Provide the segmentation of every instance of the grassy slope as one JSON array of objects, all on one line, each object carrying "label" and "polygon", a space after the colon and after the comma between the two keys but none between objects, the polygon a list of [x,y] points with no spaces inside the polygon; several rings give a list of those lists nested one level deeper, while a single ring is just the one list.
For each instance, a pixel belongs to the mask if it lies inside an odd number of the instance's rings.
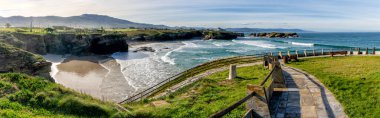
[{"label": "grassy slope", "polygon": [[380,57],[361,57],[338,57],[330,58],[332,57],[303,59],[299,62],[294,62],[288,65],[304,70],[317,77],[321,82],[327,86],[329,90],[333,92],[336,98],[341,102],[345,109],[345,112],[351,117],[380,117]]},{"label": "grassy slope", "polygon": [[71,90],[65,88],[60,85],[51,82],[43,78],[33,77],[21,74],[14,74],[0,74],[0,117],[23,117],[27,118],[32,117],[95,117],[110,117],[114,116],[116,117],[120,117],[125,114],[118,111],[112,103],[102,102],[93,98],[89,96],[77,93]]},{"label": "grassy slope", "polygon": [[[257,84],[266,77],[265,76],[270,72],[261,66],[254,66],[250,67],[246,67],[238,68],[238,78],[233,80],[225,80],[228,76],[228,71],[213,74],[198,81],[162,99],[163,99],[171,104],[167,106],[155,107],[149,105],[150,101],[145,101],[141,103],[125,104],[126,107],[132,110],[136,116],[153,117],[196,117],[198,118],[203,117],[207,117],[212,114],[227,107],[242,98],[246,95],[246,88],[247,84]],[[227,115],[227,117],[241,117],[246,111],[244,105],[241,105],[238,109]]]}]

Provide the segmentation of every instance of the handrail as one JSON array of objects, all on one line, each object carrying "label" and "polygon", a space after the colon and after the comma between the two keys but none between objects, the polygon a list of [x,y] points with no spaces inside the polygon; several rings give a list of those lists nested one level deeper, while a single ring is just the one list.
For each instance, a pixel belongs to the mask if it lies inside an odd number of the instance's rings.
[{"label": "handrail", "polygon": [[[156,87],[160,85],[162,85],[160,86],[166,85],[162,83],[173,81],[176,78],[184,74],[190,70],[215,62],[220,61],[228,61],[228,59],[232,59],[247,58],[255,58],[263,56],[263,54],[256,54],[254,55],[247,55],[241,56],[229,57],[223,58],[208,62],[203,63],[198,65],[194,67],[177,74],[166,79],[158,83],[153,86],[146,89],[145,90],[138,93],[132,96],[127,98],[120,102],[118,103],[120,104],[124,103],[128,101],[134,101],[153,92],[154,91],[160,87],[156,88]],[[151,91],[152,92],[147,92],[147,91]]]},{"label": "handrail", "polygon": [[238,101],[232,105],[214,114],[209,117],[210,118],[219,118],[225,115],[233,110],[248,100],[252,97],[258,94],[255,92],[251,92],[250,94],[246,96],[242,99]]},{"label": "handrail", "polygon": [[274,69],[271,70],[271,71],[266,77],[260,84],[260,86],[263,86],[273,73],[274,71],[277,67],[276,65],[274,68]]},{"label": "handrail", "polygon": [[[210,64],[217,61],[225,61],[228,59],[239,58],[250,57],[250,56],[258,58],[261,57],[268,55],[267,53],[262,53],[264,54],[245,55],[232,57],[228,57],[222,58],[212,61],[203,63],[184,71],[168,78],[152,86],[127,98],[120,102],[118,103],[121,104],[130,101],[132,102],[136,100],[140,99],[145,96],[152,93],[158,89],[162,86],[169,82],[176,80],[176,79],[190,70],[200,67],[205,65]],[[268,75],[260,85],[263,85],[269,79],[270,75]],[[329,49],[325,50],[325,53],[328,53],[335,52],[330,50],[332,49]],[[278,56],[278,54],[274,52],[272,56]],[[314,50],[316,54],[317,53],[321,53],[317,50]],[[305,50],[308,51],[314,51],[312,50]],[[290,52],[295,52],[295,50],[294,50]],[[297,50],[300,51],[304,51],[302,50]],[[270,72],[273,73],[273,70]],[[286,55],[285,53],[284,55]],[[324,55],[323,53],[322,55]],[[335,51],[336,53],[336,50]],[[149,91],[151,92],[148,92]]]},{"label": "handrail", "polygon": [[[233,110],[239,106],[252,97],[258,94],[254,91],[252,92],[248,95],[242,99],[230,106],[216,113],[215,113],[208,118],[219,118],[225,115]],[[277,68],[279,67],[275,66],[274,67],[271,71],[266,77],[260,84],[260,86],[263,86],[267,81],[273,73],[276,68]],[[269,99],[266,97],[265,97],[265,99]],[[267,101],[269,100],[265,100]]]}]

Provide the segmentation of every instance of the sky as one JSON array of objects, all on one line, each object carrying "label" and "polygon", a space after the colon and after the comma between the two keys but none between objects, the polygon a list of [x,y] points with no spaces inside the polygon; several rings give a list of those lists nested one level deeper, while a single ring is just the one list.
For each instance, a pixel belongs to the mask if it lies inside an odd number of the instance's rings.
[{"label": "sky", "polygon": [[326,32],[380,32],[380,0],[0,0],[0,16],[4,17],[15,16],[47,16],[51,15],[58,16],[72,16],[84,14],[100,14],[142,23],[161,24],[171,26],[208,27],[234,28],[239,27],[264,28],[296,28],[315,31]]}]

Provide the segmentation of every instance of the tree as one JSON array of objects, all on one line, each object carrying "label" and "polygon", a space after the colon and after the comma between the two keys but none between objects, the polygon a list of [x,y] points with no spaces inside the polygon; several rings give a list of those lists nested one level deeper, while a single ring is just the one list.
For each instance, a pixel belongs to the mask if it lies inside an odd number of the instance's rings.
[{"label": "tree", "polygon": [[10,28],[11,26],[11,24],[10,23],[6,23],[5,26],[6,28]]},{"label": "tree", "polygon": [[45,28],[45,31],[48,33],[53,33],[54,31],[54,29],[52,28]]}]

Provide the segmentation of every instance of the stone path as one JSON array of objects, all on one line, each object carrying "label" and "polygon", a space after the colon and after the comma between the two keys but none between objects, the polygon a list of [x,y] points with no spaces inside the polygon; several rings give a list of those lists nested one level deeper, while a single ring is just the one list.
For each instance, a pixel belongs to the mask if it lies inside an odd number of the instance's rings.
[{"label": "stone path", "polygon": [[343,108],[339,102],[335,98],[331,92],[317,79],[313,76],[308,74],[307,73],[297,69],[285,66],[282,66],[285,78],[286,86],[288,88],[280,88],[276,89],[270,102],[271,114],[273,118],[295,118],[299,117],[306,118],[347,118],[347,116],[344,112]]}]

